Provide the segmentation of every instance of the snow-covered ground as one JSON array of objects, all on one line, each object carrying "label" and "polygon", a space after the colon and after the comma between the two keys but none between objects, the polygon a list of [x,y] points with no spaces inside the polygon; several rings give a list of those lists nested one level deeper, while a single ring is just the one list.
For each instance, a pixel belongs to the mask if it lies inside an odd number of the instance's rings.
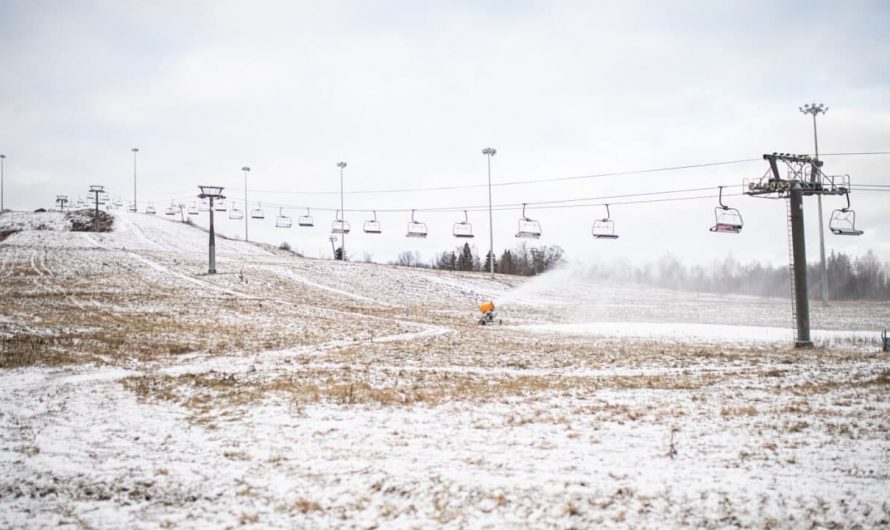
[{"label": "snow-covered ground", "polygon": [[[788,300],[682,293],[628,285],[606,285],[571,268],[530,279],[304,259],[275,248],[217,239],[217,275],[206,275],[206,233],[186,224],[141,214],[117,213],[114,232],[96,234],[67,232],[59,214],[0,214],[0,230],[16,230],[0,246],[0,527],[223,527],[243,524],[270,527],[441,527],[890,526],[890,355],[879,352],[879,330],[890,321],[890,305],[854,303],[812,308],[817,350],[792,350]],[[503,326],[476,326],[477,303],[488,298],[499,302]]]}]

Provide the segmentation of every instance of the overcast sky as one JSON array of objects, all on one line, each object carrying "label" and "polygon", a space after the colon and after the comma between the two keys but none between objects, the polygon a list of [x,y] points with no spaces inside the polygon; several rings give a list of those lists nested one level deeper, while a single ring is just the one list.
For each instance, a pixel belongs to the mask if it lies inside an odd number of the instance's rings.
[{"label": "overcast sky", "polygon": [[[191,202],[200,183],[223,184],[230,199],[244,200],[242,165],[250,166],[248,199],[262,202],[268,219],[250,225],[251,236],[276,244],[285,241],[312,257],[330,254],[328,234],[339,191],[338,161],[344,160],[346,192],[486,184],[486,165],[481,148],[493,146],[492,182],[501,183],[758,158],[767,151],[813,153],[812,120],[797,110],[804,103],[823,102],[830,110],[818,120],[821,153],[890,151],[890,2],[871,2],[521,2],[181,2],[49,2],[0,0],[0,152],[5,153],[5,207],[16,209],[49,207],[56,194],[84,195],[89,184],[101,184],[128,203],[133,196],[133,147],[139,147],[137,176],[140,210],[151,200],[161,213],[171,200]],[[732,254],[737,260],[788,261],[784,203],[744,197],[726,199],[744,215],[745,227],[739,236],[711,234],[716,199],[612,206],[618,241],[592,240],[591,223],[606,212],[601,206],[527,210],[543,227],[542,244],[561,244],[571,259],[649,260],[669,252],[689,262],[708,263]],[[487,187],[345,196],[347,217],[354,225],[346,249],[356,259],[366,252],[383,262],[403,250],[418,250],[426,256],[461,243],[449,234],[463,213],[421,211],[428,208],[486,206]],[[767,166],[760,160],[705,168],[493,187],[495,205],[731,185],[762,175]],[[861,192],[851,196],[864,237],[847,239],[826,233],[826,248],[859,254],[869,248],[890,261],[890,192]],[[824,156],[826,174],[850,174],[854,184],[890,184],[890,156]],[[494,234],[496,253],[514,245],[518,210],[495,211]],[[299,206],[314,208],[315,229],[274,229],[275,204],[296,218]],[[808,255],[818,259],[816,198],[807,199]],[[412,207],[431,232],[426,241],[404,238]],[[488,249],[488,212],[469,212],[481,251]],[[357,230],[376,208],[385,233],[373,237]],[[242,236],[243,223],[221,219],[222,232]],[[843,199],[825,198],[825,223]]]}]

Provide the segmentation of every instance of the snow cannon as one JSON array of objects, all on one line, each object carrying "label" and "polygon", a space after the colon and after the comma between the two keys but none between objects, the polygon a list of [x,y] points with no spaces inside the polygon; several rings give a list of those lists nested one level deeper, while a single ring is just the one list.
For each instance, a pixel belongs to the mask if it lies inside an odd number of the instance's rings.
[{"label": "snow cannon", "polygon": [[482,312],[482,316],[479,321],[479,325],[493,324],[496,319],[500,325],[501,320],[497,318],[497,314],[495,312],[495,307],[493,301],[485,301],[480,306],[480,311]]}]

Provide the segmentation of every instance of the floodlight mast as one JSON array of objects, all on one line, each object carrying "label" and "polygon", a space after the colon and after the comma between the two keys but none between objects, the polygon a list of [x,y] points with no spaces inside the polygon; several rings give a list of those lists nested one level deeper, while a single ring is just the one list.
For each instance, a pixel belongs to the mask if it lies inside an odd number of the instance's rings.
[{"label": "floodlight mast", "polygon": [[244,166],[241,168],[244,173],[244,209],[245,231],[245,242],[249,241],[248,240],[248,222],[249,214],[248,216],[247,195],[247,173],[251,171],[251,168],[247,166]]},{"label": "floodlight mast", "polygon": [[4,185],[3,181],[4,173],[4,164],[6,156],[5,154],[0,154],[0,212],[4,211],[4,190],[3,192]]},{"label": "floodlight mast", "polygon": [[[340,184],[341,206],[340,210],[341,214],[341,221],[345,223],[344,199],[343,184],[343,171],[347,164],[345,161],[341,161],[336,164],[340,169]],[[341,251],[340,258],[343,262],[346,260],[345,241],[345,230],[341,230]],[[344,224],[340,226],[343,228]]]},{"label": "floodlight mast", "polygon": [[493,221],[492,204],[491,181],[491,157],[496,154],[496,149],[489,147],[482,149],[482,154],[487,155],[488,177],[488,185],[489,213],[490,221],[489,225],[490,229],[490,244],[489,257],[491,278],[494,279],[494,263],[493,240]]},{"label": "floodlight mast", "polygon": [[130,149],[133,153],[133,164],[134,186],[133,184],[134,189],[133,210],[134,212],[138,211],[137,200],[137,186],[136,182],[137,182],[136,178],[137,172],[136,155],[139,151],[139,148],[135,147]]},{"label": "floodlight mast", "polygon": [[99,194],[104,192],[104,186],[100,185],[91,185],[88,193],[93,193],[95,200],[94,229],[95,233],[100,231],[99,213],[99,202],[98,200]]},{"label": "floodlight mast", "polygon": [[[828,307],[828,281],[825,255],[824,232],[822,204],[821,193],[817,197],[818,203],[820,253],[821,299],[823,307]],[[818,160],[819,156],[816,118],[818,114],[825,114],[829,108],[822,104],[811,103],[799,108],[800,112],[812,115],[814,136],[815,159]],[[816,177],[816,171],[814,171],[811,178],[814,181]]]},{"label": "floodlight mast", "polygon": [[209,236],[209,261],[208,274],[216,274],[215,259],[215,241],[214,218],[214,199],[224,200],[226,198],[222,193],[223,187],[219,186],[199,185],[201,192],[197,197],[203,199],[209,199],[209,211],[210,215]]}]

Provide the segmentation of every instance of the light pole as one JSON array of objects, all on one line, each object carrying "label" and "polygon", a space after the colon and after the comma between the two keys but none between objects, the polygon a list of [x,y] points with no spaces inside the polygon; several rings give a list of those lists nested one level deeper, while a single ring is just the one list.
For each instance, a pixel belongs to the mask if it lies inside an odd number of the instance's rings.
[{"label": "light pole", "polygon": [[209,263],[208,274],[216,274],[215,259],[215,241],[214,218],[214,199],[224,200],[226,196],[222,195],[223,187],[217,186],[199,185],[201,192],[197,197],[203,199],[209,199],[210,224],[209,231]]},{"label": "light pole", "polygon": [[248,222],[249,214],[248,216],[247,197],[247,173],[251,170],[249,166],[245,166],[241,168],[244,173],[244,209],[245,231],[245,242],[249,241],[248,240]]},{"label": "light pole", "polygon": [[[824,308],[828,306],[828,282],[825,258],[824,231],[821,193],[817,194],[820,244],[820,260],[821,292],[821,301]],[[818,142],[816,120],[816,116],[821,113],[825,114],[829,108],[822,104],[811,103],[799,108],[800,112],[812,115],[814,135],[815,159],[818,160]],[[817,166],[814,164],[811,180],[815,180],[818,172]]]},{"label": "light pole", "polygon": [[0,154],[0,214],[4,210],[3,201],[3,181],[4,163],[6,156],[5,154]]},{"label": "light pole", "polygon": [[494,264],[493,241],[493,220],[492,205],[491,182],[491,157],[496,154],[496,149],[489,147],[482,150],[482,154],[487,155],[488,165],[488,186],[489,206],[490,228],[490,248],[489,255],[491,278],[494,279]]},{"label": "light pole", "polygon": [[[346,162],[341,161],[336,164],[340,169],[341,206],[340,210],[341,214],[341,220],[345,221],[344,203],[343,180],[343,171],[347,164]],[[345,240],[345,230],[341,230],[341,260],[346,261]]]},{"label": "light pole", "polygon": [[137,196],[136,173],[136,168],[137,170],[136,161],[136,154],[140,149],[135,147],[130,149],[133,153],[133,157],[134,189],[134,198],[132,207],[131,211],[135,212],[138,210],[137,201]]}]

